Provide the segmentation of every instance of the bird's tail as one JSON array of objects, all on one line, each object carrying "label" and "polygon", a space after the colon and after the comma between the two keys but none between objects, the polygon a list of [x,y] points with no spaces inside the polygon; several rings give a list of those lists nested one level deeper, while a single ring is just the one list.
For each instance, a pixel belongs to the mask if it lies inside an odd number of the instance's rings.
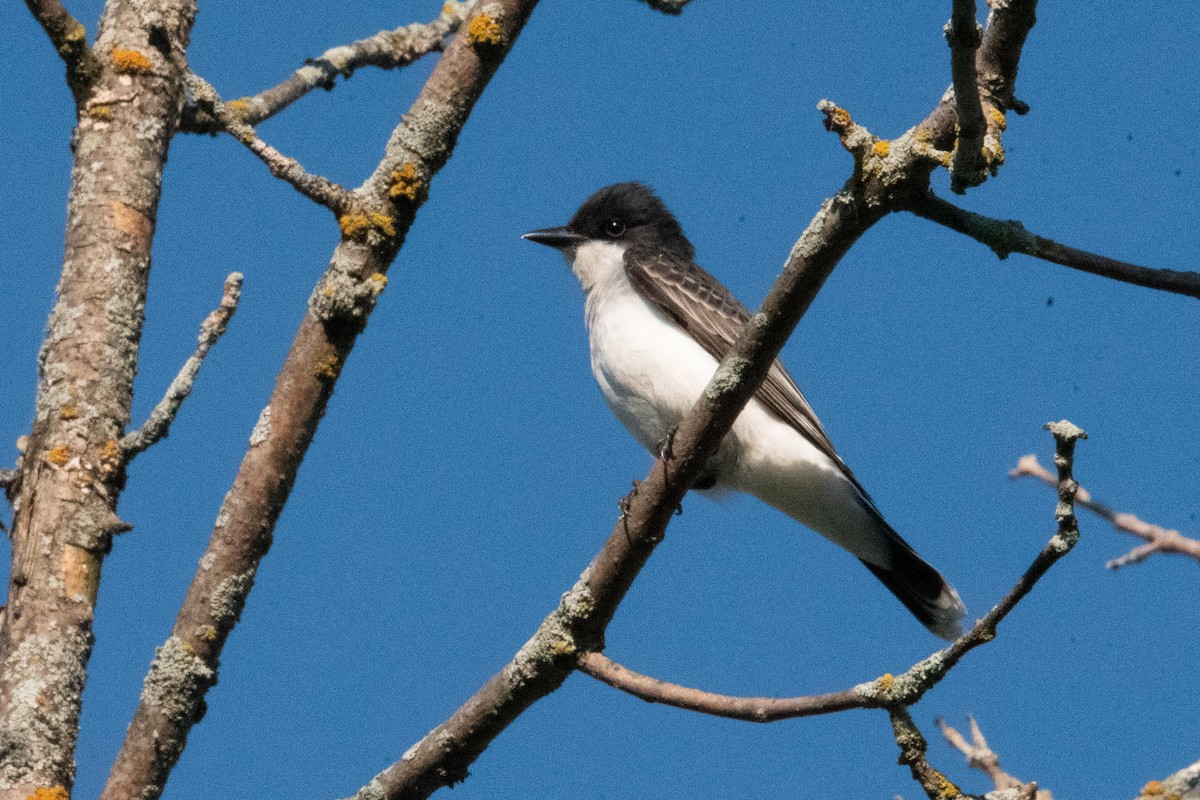
[{"label": "bird's tail", "polygon": [[859,559],[904,605],[926,628],[939,637],[951,641],[962,635],[962,623],[965,616],[965,608],[956,591],[937,570],[925,561],[888,525],[891,552],[890,564],[885,568],[863,559]]}]

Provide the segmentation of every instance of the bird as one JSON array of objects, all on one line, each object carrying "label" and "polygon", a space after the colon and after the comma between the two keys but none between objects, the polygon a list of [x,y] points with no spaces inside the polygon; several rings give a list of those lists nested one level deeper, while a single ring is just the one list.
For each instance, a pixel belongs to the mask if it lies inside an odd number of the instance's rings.
[{"label": "bird", "polygon": [[[533,230],[522,238],[561,251],[584,291],[592,372],[611,411],[641,445],[656,454],[704,390],[751,314],[719,281],[695,262],[695,251],[675,216],[652,189],[639,182],[623,182],[601,188],[588,198],[565,226]],[[810,405],[780,361],[776,359],[762,385],[737,418],[693,488],[714,493],[731,490],[752,495],[855,555],[930,632],[946,640],[959,638],[966,610],[955,589],[886,522],[871,498],[838,453]]]}]

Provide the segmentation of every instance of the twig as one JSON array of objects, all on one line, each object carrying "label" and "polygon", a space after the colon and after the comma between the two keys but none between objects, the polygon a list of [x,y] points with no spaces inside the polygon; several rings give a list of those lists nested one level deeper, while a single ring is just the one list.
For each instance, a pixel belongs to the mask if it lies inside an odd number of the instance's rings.
[{"label": "twig", "polygon": [[87,41],[87,33],[83,25],[69,13],[60,0],[26,0],[26,5],[46,32],[59,55],[65,63],[67,72],[67,82],[75,98],[77,104],[81,106],[86,99],[100,73],[100,65]]},{"label": "twig", "polygon": [[1037,800],[1054,800],[1050,791],[1036,788],[1036,783],[1027,784],[1008,773],[1000,767],[999,758],[990,748],[974,717],[968,717],[973,741],[968,742],[959,731],[939,717],[935,721],[948,743],[966,756],[969,767],[983,772],[992,780],[997,790],[1015,789],[1028,792],[1028,787],[1033,787]]},{"label": "twig", "polygon": [[221,126],[246,147],[267,166],[273,176],[285,181],[306,197],[340,215],[351,206],[349,191],[339,185],[319,175],[308,173],[296,160],[284,155],[262,140],[252,126],[246,123],[223,102],[210,83],[195,73],[189,72],[185,75],[186,86],[198,105],[211,109]]},{"label": "twig", "polygon": [[[328,49],[317,58],[308,60],[284,81],[253,96],[230,101],[241,121],[250,125],[256,125],[280,112],[316,88],[331,90],[338,75],[348,79],[361,67],[372,66],[387,70],[403,67],[430,53],[443,50],[445,38],[455,32],[469,14],[474,3],[451,0],[445,4],[439,17],[428,23],[416,23],[390,30],[382,31],[368,38]],[[190,104],[184,110],[181,125],[181,131],[192,133],[215,133],[224,127],[210,110],[198,104]]]},{"label": "twig", "polygon": [[1019,221],[994,219],[962,209],[930,193],[913,197],[906,210],[966,235],[988,246],[1002,259],[1014,252],[1020,253],[1085,272],[1144,287],[1200,298],[1200,273],[1148,268],[1108,258],[1067,246],[1028,232]]},{"label": "twig", "polygon": [[219,306],[211,312],[201,325],[197,346],[169,386],[165,394],[139,429],[126,435],[118,442],[126,461],[167,436],[170,428],[184,400],[190,393],[207,353],[223,334],[239,303],[243,278],[242,274],[235,272],[226,277],[222,299]]},{"label": "twig", "polygon": [[976,53],[982,41],[982,28],[977,22],[975,0],[953,0],[952,18],[945,28],[945,34],[951,49],[951,67],[958,126],[958,134],[950,170],[952,191],[961,194],[966,188],[980,184],[985,180],[986,174],[982,147],[985,128],[984,114],[980,98],[976,68]]},{"label": "twig", "polygon": [[1137,800],[1165,800],[1172,798],[1192,797],[1189,793],[1200,787],[1200,760],[1162,780],[1151,780],[1140,790]]},{"label": "twig", "polygon": [[[1114,570],[1132,563],[1139,563],[1155,553],[1179,554],[1200,561],[1200,540],[1185,537],[1178,530],[1168,529],[1146,522],[1132,514],[1116,512],[1106,505],[1094,500],[1086,489],[1079,487],[1077,503],[1106,520],[1117,530],[1146,540],[1147,544],[1135,548],[1123,556],[1107,562],[1106,567]],[[1053,475],[1039,464],[1036,455],[1030,454],[1021,458],[1015,468],[1008,473],[1011,478],[1033,477],[1053,485]]]},{"label": "twig", "polygon": [[852,689],[834,693],[788,698],[756,697],[741,697],[712,693],[659,680],[630,670],[597,651],[579,653],[577,664],[580,671],[612,687],[651,703],[657,703],[715,716],[761,723],[832,713],[855,708],[879,707],[882,703],[872,702]]}]

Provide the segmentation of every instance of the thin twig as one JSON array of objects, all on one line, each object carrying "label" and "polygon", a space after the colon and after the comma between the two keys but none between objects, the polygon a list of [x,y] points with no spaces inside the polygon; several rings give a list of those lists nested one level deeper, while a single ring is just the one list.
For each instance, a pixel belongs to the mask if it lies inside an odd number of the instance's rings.
[{"label": "thin twig", "polygon": [[235,313],[240,299],[243,277],[241,273],[234,272],[226,278],[222,299],[219,306],[211,312],[201,325],[197,346],[169,386],[165,394],[139,429],[122,437],[119,445],[127,461],[167,436],[170,428],[184,400],[190,393],[203,362],[210,349],[225,332],[229,322]]},{"label": "thin twig", "polygon": [[350,194],[345,188],[319,175],[308,173],[296,160],[284,155],[263,141],[252,126],[245,122],[223,102],[211,84],[195,73],[187,72],[185,78],[187,87],[193,98],[198,104],[211,110],[223,128],[246,147],[267,166],[272,175],[288,183],[306,197],[340,215],[351,205]]},{"label": "thin twig", "polygon": [[[387,70],[403,67],[430,53],[442,51],[446,37],[455,32],[468,16],[476,0],[465,2],[451,0],[445,4],[439,17],[428,23],[416,23],[390,30],[382,31],[370,37],[329,49],[316,58],[310,59],[284,81],[253,96],[230,101],[241,121],[251,125],[256,125],[274,116],[316,88],[331,90],[338,75],[348,79],[361,67],[372,66]],[[204,105],[193,103],[184,109],[180,130],[191,133],[216,133],[224,126]]]},{"label": "thin twig", "polygon": [[968,766],[984,773],[993,781],[996,790],[1015,789],[1033,796],[1040,800],[1053,800],[1051,791],[1037,788],[1036,782],[1027,784],[1001,768],[997,754],[991,750],[974,717],[969,717],[972,739],[970,743],[959,731],[939,717],[935,721],[948,743],[962,753],[967,759]]},{"label": "thin twig", "polygon": [[100,65],[87,41],[87,33],[83,25],[69,13],[60,0],[26,0],[26,5],[46,32],[67,68],[67,82],[78,104],[82,105],[100,73]]},{"label": "thin twig", "polygon": [[950,170],[952,191],[961,194],[969,187],[981,184],[986,179],[985,162],[982,150],[985,126],[976,70],[976,53],[982,41],[982,28],[977,22],[975,0],[953,0],[952,18],[945,28],[945,34],[951,49],[951,67],[958,126],[958,134]]},{"label": "thin twig", "polygon": [[[1168,529],[1144,521],[1132,514],[1117,512],[1106,505],[1094,500],[1086,489],[1080,487],[1077,498],[1078,504],[1106,520],[1118,531],[1144,539],[1147,544],[1136,547],[1124,555],[1105,564],[1108,569],[1116,569],[1134,563],[1139,563],[1155,553],[1179,554],[1200,561],[1200,541],[1182,535],[1178,530]],[[1029,454],[1021,458],[1015,468],[1008,473],[1011,478],[1032,477],[1053,485],[1054,476],[1040,464],[1035,455]]]},{"label": "thin twig", "polygon": [[911,212],[966,235],[986,245],[1002,260],[1014,251],[1085,272],[1144,287],[1200,298],[1200,272],[1191,272],[1148,268],[1108,258],[1067,246],[1028,232],[1019,221],[994,219],[962,209],[930,193],[913,197],[907,208]]}]

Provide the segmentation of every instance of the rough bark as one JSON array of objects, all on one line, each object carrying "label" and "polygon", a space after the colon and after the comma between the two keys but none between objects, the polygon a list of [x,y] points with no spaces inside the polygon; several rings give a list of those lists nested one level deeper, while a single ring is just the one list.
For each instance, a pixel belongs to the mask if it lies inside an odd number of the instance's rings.
[{"label": "rough bark", "polygon": [[22,800],[40,788],[70,790],[74,775],[74,752],[87,665],[93,643],[92,622],[102,563],[113,535],[125,528],[114,512],[123,481],[123,457],[118,442],[128,424],[162,172],[171,135],[182,106],[181,78],[169,53],[182,57],[188,43],[196,5],[190,0],[112,0],[105,11],[95,49],[100,73],[87,93],[80,94],[61,281],[42,350],[34,423],[13,487],[13,562],[7,609],[0,632],[0,800]]}]

